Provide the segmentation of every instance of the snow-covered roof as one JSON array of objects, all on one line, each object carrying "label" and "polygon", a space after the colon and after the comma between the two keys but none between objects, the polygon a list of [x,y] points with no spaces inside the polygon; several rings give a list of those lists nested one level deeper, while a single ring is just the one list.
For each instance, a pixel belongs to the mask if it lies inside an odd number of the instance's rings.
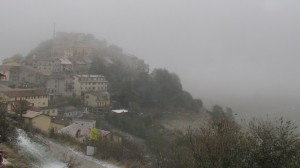
[{"label": "snow-covered roof", "polygon": [[92,63],[92,60],[91,59],[87,57],[83,57],[83,60],[87,63]]},{"label": "snow-covered roof", "polygon": [[117,110],[113,110],[110,112],[117,113],[127,113],[129,111],[125,109],[119,109]]},{"label": "snow-covered roof", "polygon": [[[66,134],[71,136],[77,138],[78,138],[79,141],[83,141],[84,139],[89,137],[90,135],[91,128],[89,128],[83,125],[74,123],[70,125],[59,130],[58,133],[62,134]],[[103,137],[108,136],[106,135],[110,134],[110,131],[102,130],[97,129],[97,130],[101,135]],[[77,137],[76,136],[77,133]]]},{"label": "snow-covered roof", "polygon": [[106,57],[104,57],[105,62],[109,64],[113,64],[113,62],[110,58]]},{"label": "snow-covered roof", "polygon": [[81,74],[76,74],[78,75],[74,75],[78,77],[91,78],[101,77],[106,78],[102,75],[95,75]]},{"label": "snow-covered roof", "polygon": [[68,64],[72,65],[72,63],[69,59],[63,58],[59,58],[59,59],[61,62],[61,64]]},{"label": "snow-covered roof", "polygon": [[104,137],[108,135],[109,133],[110,135],[110,131],[102,130],[97,130],[100,131],[101,135],[101,137]]},{"label": "snow-covered roof", "polygon": [[41,112],[31,111],[32,110],[27,110],[26,114],[23,114],[22,117],[26,118],[30,118],[31,119],[36,117],[42,114]]},{"label": "snow-covered roof", "polygon": [[72,124],[59,130],[58,133],[63,134],[67,134],[73,137],[77,137],[76,136],[77,133],[78,135],[77,139],[78,138],[88,137],[90,133],[90,128],[87,127],[80,124],[74,124],[76,123]]}]

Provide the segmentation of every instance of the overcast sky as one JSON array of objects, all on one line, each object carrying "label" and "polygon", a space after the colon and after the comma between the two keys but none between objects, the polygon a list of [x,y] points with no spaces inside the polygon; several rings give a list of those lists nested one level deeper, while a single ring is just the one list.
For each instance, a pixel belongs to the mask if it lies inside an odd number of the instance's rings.
[{"label": "overcast sky", "polygon": [[158,67],[166,68],[171,71],[177,73],[181,78],[184,88],[189,91],[196,97],[200,97],[208,104],[214,104],[218,103],[224,106],[232,106],[241,111],[239,100],[243,100],[245,104],[252,107],[262,103],[270,110],[273,105],[281,102],[280,106],[288,107],[296,111],[300,111],[297,106],[300,95],[300,0],[146,0],[28,0],[0,0],[0,55],[2,59],[17,53],[21,53],[25,55],[40,42],[52,37],[53,29],[53,23],[55,22],[57,31],[93,33],[98,39],[105,39],[111,44],[118,44],[126,53],[133,54],[143,59],[150,64],[151,69]]}]

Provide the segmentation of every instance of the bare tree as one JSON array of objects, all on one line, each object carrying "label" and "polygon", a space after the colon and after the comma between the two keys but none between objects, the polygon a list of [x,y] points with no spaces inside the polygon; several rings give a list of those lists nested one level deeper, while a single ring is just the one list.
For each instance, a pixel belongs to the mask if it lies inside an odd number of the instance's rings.
[{"label": "bare tree", "polygon": [[81,165],[80,160],[79,162],[77,156],[75,156],[71,154],[69,154],[66,150],[63,154],[62,161],[66,164],[67,168],[76,168],[80,166]]}]

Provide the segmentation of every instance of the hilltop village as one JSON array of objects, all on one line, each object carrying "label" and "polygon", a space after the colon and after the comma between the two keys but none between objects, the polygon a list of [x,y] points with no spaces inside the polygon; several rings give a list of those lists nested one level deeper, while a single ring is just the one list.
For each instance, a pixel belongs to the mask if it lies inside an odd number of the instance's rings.
[{"label": "hilltop village", "polygon": [[[200,167],[279,167],[299,167],[300,150],[299,146],[300,140],[295,133],[297,128],[293,123],[282,118],[273,123],[268,120],[251,120],[248,127],[243,128],[234,120],[233,111],[229,108],[224,109],[218,105],[214,105],[211,110],[207,110],[200,99],[194,99],[191,94],[183,89],[180,79],[176,74],[164,69],[155,69],[149,73],[149,66],[142,60],[133,55],[126,54],[117,45],[108,45],[105,40],[98,40],[91,34],[59,32],[52,39],[42,42],[25,56],[17,54],[3,60],[0,71],[0,151],[9,152],[8,146],[18,146],[19,130],[23,129],[34,138],[41,137],[38,141],[46,147],[52,146],[57,155],[61,154],[65,148],[71,148],[101,160],[106,160],[127,167],[163,168]],[[15,167],[31,167],[32,163],[27,163],[33,160],[30,156],[19,154],[18,159],[14,158],[18,152],[11,152],[7,159]],[[82,167],[92,167],[83,164],[87,156],[81,155],[77,158],[68,157],[63,154],[58,158],[71,167],[78,167],[82,161]],[[61,145],[55,148],[52,142],[57,142]]]},{"label": "hilltop village", "polygon": [[[149,73],[149,65],[144,60],[129,54],[125,54],[121,48],[113,44],[109,45],[105,40],[99,40],[90,34],[79,33],[57,32],[53,38],[42,42],[25,56],[17,54],[3,60],[0,66],[0,103],[1,107],[0,124],[0,129],[5,128],[5,136],[0,137],[1,141],[5,142],[15,136],[16,127],[22,128],[30,132],[37,132],[51,138],[63,139],[64,143],[74,142],[80,144],[81,150],[100,159],[111,159],[121,162],[128,162],[143,167],[149,163],[155,163],[156,151],[164,145],[159,142],[170,144],[174,136],[173,127],[184,128],[177,122],[176,115],[182,120],[185,116],[190,119],[184,123],[190,125],[192,119],[196,123],[210,114],[214,117],[232,117],[231,109],[224,110],[219,106],[214,106],[212,112],[204,110],[201,99],[194,99],[189,92],[183,90],[179,77],[165,69],[155,69]],[[90,144],[98,150],[85,151]],[[149,153],[150,157],[146,158]]]},{"label": "hilltop village", "polygon": [[[96,120],[88,119],[82,119],[83,115],[93,114],[94,115],[100,115],[106,112],[119,113],[128,112],[128,110],[114,109],[114,103],[116,103],[112,98],[109,88],[110,84],[104,75],[89,72],[93,62],[94,56],[99,54],[96,48],[92,45],[96,43],[87,44],[88,38],[93,39],[90,35],[86,35],[82,33],[74,33],[58,32],[53,40],[51,40],[50,51],[44,50],[32,51],[26,58],[14,57],[4,59],[0,68],[0,72],[2,75],[0,89],[0,94],[7,103],[7,112],[12,114],[16,113],[21,114],[25,122],[29,124],[34,128],[46,134],[50,134],[50,131],[65,133],[82,140],[89,137],[91,128],[96,128]],[[143,60],[133,56],[128,56],[122,58],[122,63],[132,70],[147,73],[149,72],[149,67]],[[104,63],[106,67],[114,63],[109,57],[105,57]],[[110,132],[99,128],[99,132],[103,137],[107,137]],[[76,101],[74,104],[68,102],[72,100]]]}]

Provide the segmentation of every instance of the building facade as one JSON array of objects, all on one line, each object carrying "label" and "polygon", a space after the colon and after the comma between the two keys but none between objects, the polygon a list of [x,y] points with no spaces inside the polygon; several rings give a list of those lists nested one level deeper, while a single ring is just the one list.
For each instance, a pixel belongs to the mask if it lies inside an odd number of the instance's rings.
[{"label": "building facade", "polygon": [[27,82],[36,85],[44,85],[46,81],[46,79],[48,75],[45,73],[29,66],[23,65],[12,65],[2,64],[4,65],[0,65],[0,73],[1,73],[6,76],[6,77],[2,79],[2,81],[6,81],[12,84],[16,84],[20,82]]},{"label": "building facade", "polygon": [[48,78],[48,74],[44,73],[43,72],[29,66],[22,65],[20,68],[19,79],[20,82],[27,82],[35,85],[36,86],[44,86],[46,83],[46,79]]},{"label": "building facade", "polygon": [[110,94],[108,92],[102,91],[89,91],[84,94],[84,103],[87,107],[100,108],[106,108],[110,107],[111,103],[110,102]]},{"label": "building facade", "polygon": [[27,111],[27,113],[22,115],[26,124],[30,124],[33,127],[37,129],[46,134],[49,134],[50,130],[51,121],[51,117],[47,115],[42,114],[38,112],[31,111]]},{"label": "building facade", "polygon": [[68,58],[70,57],[77,56],[88,56],[92,54],[92,48],[91,48],[87,46],[81,45],[76,45],[78,46],[74,46],[67,48],[64,49],[64,56]]},{"label": "building facade", "polygon": [[69,72],[73,70],[73,68],[72,64],[69,59],[63,58],[55,58],[51,57],[49,58],[42,58],[34,59],[33,62],[33,67],[45,73],[49,74],[57,72]]},{"label": "building facade", "polygon": [[56,73],[49,76],[46,83],[46,88],[47,92],[49,95],[49,99],[51,100],[59,97],[68,96],[72,96],[73,94],[74,89],[73,84],[73,79],[71,76],[63,74]]},{"label": "building facade", "polygon": [[85,92],[90,91],[107,91],[108,82],[103,75],[75,75],[74,77],[73,75],[74,83],[74,95],[77,96],[83,96]]},{"label": "building facade", "polygon": [[10,65],[2,64],[4,65],[0,65],[0,73],[6,76],[6,77],[1,80],[3,81],[18,82],[20,78],[20,65]]},{"label": "building facade", "polygon": [[32,104],[32,106],[37,107],[47,107],[49,102],[47,93],[43,90],[39,89],[14,89],[7,91],[3,91],[2,93],[8,97],[10,102],[11,101],[25,100]]},{"label": "building facade", "polygon": [[74,71],[77,72],[84,72],[86,71],[91,67],[92,61],[89,57],[78,57],[75,56],[68,59],[72,62]]}]

